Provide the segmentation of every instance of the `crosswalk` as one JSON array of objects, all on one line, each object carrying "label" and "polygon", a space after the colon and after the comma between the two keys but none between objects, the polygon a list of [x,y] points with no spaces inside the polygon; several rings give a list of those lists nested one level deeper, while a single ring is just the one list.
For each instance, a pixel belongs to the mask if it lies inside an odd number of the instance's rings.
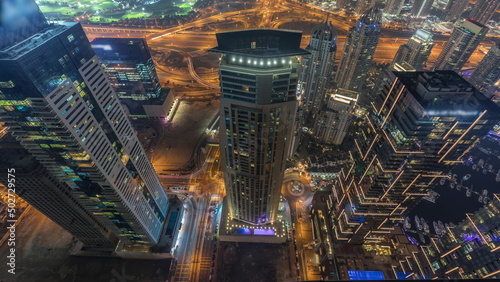
[{"label": "crosswalk", "polygon": [[212,262],[212,261],[211,257],[202,257],[200,264],[200,269],[201,271],[210,270]]},{"label": "crosswalk", "polygon": [[191,264],[177,264],[174,277],[174,282],[189,281],[190,281],[191,269]]}]

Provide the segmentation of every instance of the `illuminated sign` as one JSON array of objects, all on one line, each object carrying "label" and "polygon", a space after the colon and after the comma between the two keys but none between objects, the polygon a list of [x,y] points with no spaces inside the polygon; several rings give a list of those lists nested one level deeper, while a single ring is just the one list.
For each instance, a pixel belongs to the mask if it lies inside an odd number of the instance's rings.
[{"label": "illuminated sign", "polygon": [[382,271],[358,271],[350,270],[348,271],[349,279],[352,280],[385,280],[385,277]]},{"label": "illuminated sign", "polygon": [[479,114],[479,112],[478,111],[474,111],[454,110],[430,110],[428,111],[424,111],[423,113],[424,115],[433,116],[474,116]]},{"label": "illuminated sign", "polygon": [[273,229],[254,229],[254,235],[275,235],[275,233]]},{"label": "illuminated sign", "polygon": [[237,230],[237,234],[241,234],[250,235],[251,233],[250,229],[248,228],[240,228]]},{"label": "illuminated sign", "polygon": [[112,49],[111,45],[94,44],[93,44],[92,45],[91,44],[92,48],[100,48],[104,50],[112,50]]}]

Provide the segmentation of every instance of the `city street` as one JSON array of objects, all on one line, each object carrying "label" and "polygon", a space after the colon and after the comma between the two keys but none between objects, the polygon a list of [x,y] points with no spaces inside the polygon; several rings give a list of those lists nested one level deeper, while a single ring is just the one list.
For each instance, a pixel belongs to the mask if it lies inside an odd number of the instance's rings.
[{"label": "city street", "polygon": [[[204,137],[209,124],[218,113],[218,55],[206,51],[218,45],[214,34],[234,29],[265,27],[299,30],[303,32],[301,47],[305,48],[309,43],[311,29],[330,14],[329,18],[338,33],[336,61],[339,61],[344,47],[348,30],[356,23],[355,19],[314,8],[295,1],[279,1],[263,0],[245,10],[231,12],[229,4],[225,10],[214,14],[214,8],[208,9],[204,17],[183,25],[162,30],[154,29],[112,28],[84,26],[89,38],[102,37],[146,37],[151,48],[158,74],[163,85],[174,89],[177,97],[182,101],[172,121],[154,127],[159,137],[150,147],[151,160],[165,188],[178,185],[189,186],[189,191],[168,192],[178,194],[183,200],[186,210],[177,247],[174,254],[177,261],[174,271],[174,281],[214,281],[217,268],[216,262],[218,246],[216,237],[220,210],[214,215],[210,206],[213,198],[222,199],[224,192],[220,171],[219,149],[215,147],[206,147],[205,159],[200,152],[200,140]],[[296,280],[320,280],[319,258],[316,253],[310,212],[313,195],[311,191],[310,180],[296,171],[289,170],[285,174],[282,193],[288,202],[292,217],[291,242],[288,247],[289,267],[292,275],[297,274]],[[391,63],[398,48],[412,36],[412,32],[389,29],[383,29],[373,60],[374,63]],[[434,38],[435,45],[427,63],[427,68],[432,67],[449,36],[437,34]],[[475,68],[485,55],[477,50],[470,59],[465,68]],[[483,47],[489,47],[493,44],[488,39],[483,42]],[[292,188],[295,181],[300,188]]]},{"label": "city street", "polygon": [[[299,263],[295,267],[299,269],[301,280],[315,280],[320,279],[318,268],[317,256],[314,250],[314,242],[312,230],[312,224],[310,214],[310,206],[312,201],[313,195],[311,191],[310,179],[302,176],[298,172],[288,169],[285,173],[283,188],[282,192],[289,204],[291,211],[293,226],[292,238],[293,244],[290,244],[290,253],[295,253]],[[302,191],[298,192],[291,191],[291,182],[300,182],[302,187]],[[296,260],[292,259],[291,264]]]}]

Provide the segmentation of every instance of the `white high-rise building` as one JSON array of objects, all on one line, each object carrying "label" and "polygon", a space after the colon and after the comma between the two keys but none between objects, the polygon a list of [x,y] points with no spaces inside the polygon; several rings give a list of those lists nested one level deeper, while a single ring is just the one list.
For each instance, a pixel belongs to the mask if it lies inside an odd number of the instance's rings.
[{"label": "white high-rise building", "polygon": [[434,43],[432,37],[434,36],[428,32],[423,30],[417,29],[414,35],[410,38],[406,44],[400,46],[397,52],[393,61],[393,64],[402,64],[404,61],[412,66],[417,70],[421,70],[425,65],[431,53]]},{"label": "white high-rise building", "polygon": [[378,8],[374,7],[365,12],[357,22],[356,25],[350,28],[347,37],[342,53],[342,55],[335,79],[338,88],[356,91],[360,91],[366,79],[366,76],[373,60],[374,53],[377,46],[380,35],[380,30],[382,22],[382,13]]},{"label": "white high-rise building", "polygon": [[313,130],[315,139],[320,143],[327,144],[338,145],[342,143],[347,133],[349,126],[353,119],[352,113],[356,105],[359,93],[352,91],[340,89],[334,93],[330,94],[326,106],[321,110],[317,119]]},{"label": "white high-rise building", "polygon": [[494,45],[479,64],[469,78],[469,82],[484,93],[491,95],[496,94],[497,91],[491,91],[494,89],[496,90],[494,86],[498,84],[500,80],[500,49],[498,45]]},{"label": "white high-rise building", "polygon": [[299,79],[298,92],[305,107],[307,112],[314,116],[316,115],[324,99],[328,85],[333,75],[333,69],[337,47],[337,33],[334,27],[328,20],[319,24],[312,29],[310,42],[306,49],[312,55],[303,57],[301,74]]},{"label": "white high-rise building", "polygon": [[471,19],[467,19],[457,27],[455,27],[449,39],[444,46],[434,65],[434,70],[452,70],[459,72],[469,59],[475,50],[486,35],[489,29],[489,28]]}]

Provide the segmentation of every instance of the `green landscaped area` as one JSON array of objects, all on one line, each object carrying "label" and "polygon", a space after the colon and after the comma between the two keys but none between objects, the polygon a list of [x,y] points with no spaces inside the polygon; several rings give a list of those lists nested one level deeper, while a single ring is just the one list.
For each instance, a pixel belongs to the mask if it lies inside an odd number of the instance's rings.
[{"label": "green landscaped area", "polygon": [[48,18],[56,20],[74,20],[75,16],[78,20],[87,19],[93,22],[99,22],[103,23],[129,19],[146,18],[153,16],[184,15],[192,11],[194,5],[197,0],[161,0],[153,4],[133,8],[127,6],[127,1],[93,0],[72,0],[64,1],[46,0],[37,2],[41,10]]}]

